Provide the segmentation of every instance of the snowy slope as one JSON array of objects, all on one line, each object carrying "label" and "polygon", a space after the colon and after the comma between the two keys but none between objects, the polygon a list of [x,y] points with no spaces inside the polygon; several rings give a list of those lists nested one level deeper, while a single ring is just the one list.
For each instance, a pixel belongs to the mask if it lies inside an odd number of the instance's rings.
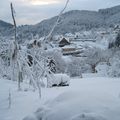
[{"label": "snowy slope", "polygon": [[[25,92],[24,89],[29,88],[25,83],[22,90],[24,91],[19,92],[17,90],[17,83],[15,82],[10,81],[6,80],[0,80],[0,120],[22,120],[24,117],[24,120],[40,120],[40,118],[43,120],[120,120],[120,80],[116,78],[107,78],[92,74],[85,74],[82,79],[80,78],[73,78],[71,79],[71,83],[69,87],[64,87],[46,88],[42,89],[42,99],[40,100],[38,96],[38,92],[33,92],[32,90],[26,91]],[[8,109],[8,99],[9,89],[11,89],[12,99],[12,103],[11,108]],[[24,116],[29,116],[27,117]]]},{"label": "snowy slope", "polygon": [[0,35],[4,35],[5,36],[6,35],[7,36],[11,35],[13,31],[12,32],[13,26],[13,25],[4,21],[0,20]]},{"label": "snowy slope", "polygon": [[[62,89],[62,91],[57,88],[51,90],[46,88],[47,89],[42,90],[42,99],[40,100],[39,96],[38,91],[34,91],[34,89],[27,84],[25,82],[22,86],[22,91],[18,91],[17,86],[17,82],[14,82],[9,80],[5,80],[1,78],[0,81],[0,120],[21,120],[26,116],[32,113],[38,109],[38,107],[46,101],[54,98],[63,91]],[[9,109],[9,99],[8,101],[9,95],[9,90],[11,94],[11,106]]]},{"label": "snowy slope", "polygon": [[[6,80],[0,80],[0,120],[21,120],[23,117],[24,116],[36,110],[35,108],[39,105],[40,105],[40,103],[37,97],[36,93],[32,92],[18,92],[17,89],[17,83],[15,82],[10,81]],[[11,108],[9,108],[9,103],[8,99],[9,95],[9,89],[11,93]]]},{"label": "snowy slope", "polygon": [[0,21],[0,28],[12,28],[14,26],[12,24],[5,22],[1,20]]},{"label": "snowy slope", "polygon": [[[120,80],[118,79],[112,79],[108,78],[96,77],[90,78],[90,75],[89,78],[77,79],[73,79],[70,87],[65,89],[65,92],[60,95],[53,100],[50,101],[44,104],[44,106],[39,108],[37,112],[35,113],[36,119],[32,119],[35,120],[39,120],[40,118],[44,120],[120,120],[120,87],[119,89],[120,84]],[[25,119],[23,120],[28,120],[26,119]]]}]

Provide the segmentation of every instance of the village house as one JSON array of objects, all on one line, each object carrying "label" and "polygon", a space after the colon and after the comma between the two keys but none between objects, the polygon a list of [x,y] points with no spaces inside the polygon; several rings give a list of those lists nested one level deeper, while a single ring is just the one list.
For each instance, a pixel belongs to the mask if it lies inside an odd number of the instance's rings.
[{"label": "village house", "polygon": [[67,45],[63,47],[62,46],[62,51],[63,55],[71,55],[76,56],[74,55],[80,54],[82,49],[77,47],[77,46],[73,44],[71,45]]},{"label": "village house", "polygon": [[68,41],[66,38],[62,38],[59,42],[58,45],[59,43],[59,47],[63,47],[67,45],[70,45],[69,39]]}]

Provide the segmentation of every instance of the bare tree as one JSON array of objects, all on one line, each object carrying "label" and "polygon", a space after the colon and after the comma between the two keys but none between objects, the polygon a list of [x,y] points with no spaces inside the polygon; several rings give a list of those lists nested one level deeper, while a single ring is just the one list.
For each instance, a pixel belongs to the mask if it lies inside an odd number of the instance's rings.
[{"label": "bare tree", "polygon": [[[10,4],[11,10],[11,11],[14,27],[14,38],[13,43],[11,49],[12,47],[11,58],[11,63],[12,67],[13,71],[12,69],[12,74],[11,79],[14,80],[14,78],[16,78],[16,81],[18,81],[18,90],[22,89],[21,88],[20,84],[22,79],[22,60],[26,66],[28,70],[27,72],[31,73],[30,74],[30,75],[32,82],[37,89],[38,87],[39,93],[40,98],[41,96],[41,82],[39,78],[41,78],[40,73],[37,72],[39,72],[38,69],[41,69],[41,75],[44,71],[50,79],[54,79],[54,76],[48,74],[49,72],[45,67],[44,69],[43,63],[41,66],[41,61],[37,58],[38,56],[36,55],[37,53],[37,49],[34,45],[34,47],[32,51],[34,53],[29,55],[32,56],[33,60],[33,65],[31,66],[28,65],[28,61],[27,56],[30,54],[26,52],[19,49],[19,48],[17,40],[17,27],[15,17],[15,13],[12,3]],[[44,41],[44,43],[49,42],[50,39],[54,30],[57,25],[62,14],[66,8],[68,4],[69,0],[67,0],[67,1],[64,8],[63,9],[60,13],[57,19],[57,20],[54,25],[50,32],[46,37]],[[42,57],[40,53],[39,55],[40,58],[44,59],[46,59]],[[23,54],[22,56],[21,52],[26,54],[25,55],[23,58]],[[15,76],[15,72],[17,72],[17,77],[16,77]],[[15,69],[16,67],[17,69],[17,70]],[[40,48],[39,51],[41,50]]]},{"label": "bare tree", "polygon": [[47,36],[46,37],[44,41],[44,43],[47,42],[49,42],[52,36],[52,34],[58,24],[59,21],[63,13],[67,7],[70,0],[67,0],[64,7],[59,14],[57,19],[51,30]]},{"label": "bare tree", "polygon": [[11,57],[11,62],[13,71],[12,74],[12,80],[14,80],[15,74],[15,65],[17,65],[17,76],[18,86],[18,90],[22,89],[20,88],[21,76],[21,70],[20,63],[18,59],[18,55],[19,49],[17,39],[17,27],[15,17],[14,13],[15,15],[15,13],[12,3],[10,4],[12,17],[14,25],[14,39],[12,48]]}]

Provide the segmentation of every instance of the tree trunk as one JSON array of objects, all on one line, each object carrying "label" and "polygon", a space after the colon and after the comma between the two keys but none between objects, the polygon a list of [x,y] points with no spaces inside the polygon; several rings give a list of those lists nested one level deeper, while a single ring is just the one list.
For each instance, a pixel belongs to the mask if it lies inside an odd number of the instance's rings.
[{"label": "tree trunk", "polygon": [[96,66],[97,65],[91,65],[92,71],[92,73],[97,73]]}]

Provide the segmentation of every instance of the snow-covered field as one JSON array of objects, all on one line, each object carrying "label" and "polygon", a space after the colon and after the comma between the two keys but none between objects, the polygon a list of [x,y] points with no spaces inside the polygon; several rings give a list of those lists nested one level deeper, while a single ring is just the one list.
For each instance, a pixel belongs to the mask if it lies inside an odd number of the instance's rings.
[{"label": "snow-covered field", "polygon": [[[97,75],[90,74],[86,75],[83,75],[83,78],[72,78],[71,81],[70,86],[66,87],[44,88],[42,90],[42,97],[40,101],[38,93],[36,90],[35,92],[31,90],[27,91],[25,89],[30,87],[24,84],[23,87],[22,91],[17,92],[17,83],[15,82],[10,81],[1,79],[0,82],[0,120],[22,120],[25,116],[26,118],[23,120],[120,120],[120,79],[118,78],[113,78],[101,77]],[[9,109],[9,103],[8,99],[9,95],[9,89],[11,92],[11,99],[12,97],[11,106]]]}]

